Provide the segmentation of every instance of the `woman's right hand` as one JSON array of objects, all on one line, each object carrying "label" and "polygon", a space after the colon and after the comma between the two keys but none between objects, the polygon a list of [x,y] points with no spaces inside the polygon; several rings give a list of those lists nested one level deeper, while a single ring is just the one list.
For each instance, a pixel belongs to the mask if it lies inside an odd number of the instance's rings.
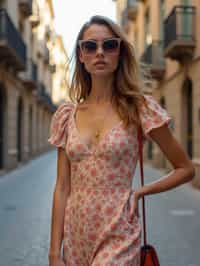
[{"label": "woman's right hand", "polygon": [[60,256],[50,256],[49,259],[49,266],[66,266],[66,265],[62,257]]}]

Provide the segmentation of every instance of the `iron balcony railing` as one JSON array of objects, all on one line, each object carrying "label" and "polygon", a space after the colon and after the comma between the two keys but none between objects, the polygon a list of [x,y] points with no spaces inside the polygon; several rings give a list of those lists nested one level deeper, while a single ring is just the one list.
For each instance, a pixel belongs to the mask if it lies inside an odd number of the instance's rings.
[{"label": "iron balcony railing", "polygon": [[32,7],[32,4],[33,0],[19,0],[19,3],[22,4],[26,5],[30,7]]},{"label": "iron balcony railing", "polygon": [[136,0],[127,0],[127,7],[131,9],[135,9],[134,10],[136,9],[137,11],[138,5],[138,1]]},{"label": "iron balcony railing", "polygon": [[134,20],[136,17],[138,10],[138,4],[137,0],[127,0],[128,17],[129,19]]},{"label": "iron balcony railing", "polygon": [[30,16],[29,20],[32,27],[33,28],[37,27],[40,23],[40,18],[38,14],[32,14],[34,15]]},{"label": "iron balcony railing", "polygon": [[19,4],[22,11],[26,16],[30,16],[32,13],[32,2],[34,1],[30,0],[19,0]]},{"label": "iron balcony railing", "polygon": [[39,82],[38,91],[38,96],[44,96],[46,91],[45,84],[44,86],[43,82]]},{"label": "iron balcony railing", "polygon": [[149,47],[148,45],[143,55],[142,56],[141,60],[146,63],[155,66],[161,66],[161,67],[165,65],[165,62],[163,54],[163,41],[153,41],[151,45],[150,43]]},{"label": "iron balcony railing", "polygon": [[149,65],[151,72],[152,77],[159,80],[163,78],[165,71],[165,61],[163,51],[163,41],[153,41],[151,45],[147,46],[147,47],[144,53],[141,58],[141,61]]},{"label": "iron balcony railing", "polygon": [[50,53],[48,48],[45,43],[44,50],[44,60],[45,64],[49,64],[50,57]]},{"label": "iron balcony railing", "polygon": [[121,25],[122,27],[126,27],[128,23],[128,10],[129,9],[125,8],[122,13],[121,21]]},{"label": "iron balcony railing", "polygon": [[20,64],[12,67],[20,68],[18,69],[22,71],[25,67],[26,61],[26,46],[19,32],[14,25],[10,18],[5,9],[0,9],[0,48],[5,48],[3,49],[7,51],[5,55],[3,55],[5,59],[9,56],[12,57],[16,57],[16,61]]},{"label": "iron balcony railing", "polygon": [[51,98],[46,91],[45,85],[41,82],[39,84],[37,95],[40,101],[44,103],[46,107],[47,106],[53,113],[56,109],[56,107],[53,103]]},{"label": "iron balcony railing", "polygon": [[37,66],[33,61],[32,59],[31,62],[31,79],[36,82],[37,82],[38,78],[37,71]]},{"label": "iron balcony railing", "polygon": [[137,4],[137,0],[127,0],[127,6],[130,7],[135,7]]},{"label": "iron balcony railing", "polygon": [[48,66],[50,71],[52,74],[56,72],[56,64],[49,64],[49,66]]},{"label": "iron balcony railing", "polygon": [[20,72],[18,76],[20,77],[20,78],[28,88],[37,88],[38,83],[37,70],[37,65],[33,62],[32,58],[28,58],[26,64],[26,71],[22,72]]},{"label": "iron balcony railing", "polygon": [[182,41],[186,42],[195,41],[195,29],[196,11],[195,7],[191,6],[175,6],[172,11],[169,15],[164,22],[164,33],[165,35],[164,48],[168,47],[173,41]]}]

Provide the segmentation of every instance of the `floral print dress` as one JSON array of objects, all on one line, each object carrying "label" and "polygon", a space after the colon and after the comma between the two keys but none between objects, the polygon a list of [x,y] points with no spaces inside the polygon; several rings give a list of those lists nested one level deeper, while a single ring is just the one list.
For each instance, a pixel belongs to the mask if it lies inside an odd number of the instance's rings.
[{"label": "floral print dress", "polygon": [[[140,266],[141,224],[138,216],[134,215],[132,220],[128,219],[133,215],[129,212],[133,203],[134,188],[132,190],[132,182],[138,157],[138,150],[137,131],[135,126],[131,126],[127,129],[124,129],[122,121],[117,124],[111,129],[107,133],[94,148],[90,149],[81,137],[76,126],[75,119],[76,104],[69,102],[64,102],[57,110],[53,116],[51,124],[51,133],[49,142],[57,147],[62,147],[65,151],[70,161],[70,194],[66,201],[64,224],[64,239],[63,243],[64,253],[64,258],[67,266]],[[152,96],[144,95],[147,105],[140,105],[140,117],[142,125],[144,140],[151,137],[147,134],[154,128],[159,127],[166,123],[168,125],[171,118],[166,111],[157,102]]]}]

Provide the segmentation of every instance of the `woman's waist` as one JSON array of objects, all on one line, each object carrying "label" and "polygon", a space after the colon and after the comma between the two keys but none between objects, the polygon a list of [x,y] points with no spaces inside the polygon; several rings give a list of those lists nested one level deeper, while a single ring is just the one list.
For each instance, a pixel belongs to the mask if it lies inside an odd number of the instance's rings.
[{"label": "woman's waist", "polygon": [[84,190],[89,188],[94,189],[121,189],[130,189],[132,184],[132,177],[125,175],[121,175],[113,173],[109,174],[104,174],[95,176],[87,175],[76,175],[72,176],[71,181],[71,185],[72,191],[81,190],[79,189]]},{"label": "woman's waist", "polygon": [[71,183],[71,193],[78,193],[76,192],[88,193],[98,191],[105,191],[113,193],[117,192],[118,193],[124,193],[131,190],[131,182],[125,182],[127,183],[119,182],[111,182],[113,183],[105,182],[90,182],[84,183],[77,183],[75,184]]},{"label": "woman's waist", "polygon": [[94,218],[98,220],[98,215],[100,220],[107,217],[114,217],[119,212],[121,213],[127,209],[129,200],[133,195],[133,193],[136,191],[131,188],[126,189],[122,190],[116,190],[114,191],[110,188],[104,189],[99,187],[98,190],[90,190],[86,189],[82,191],[78,190],[71,194],[68,204],[69,210],[70,208],[74,215],[76,213],[81,213],[82,218],[86,218],[89,219],[89,217]]}]

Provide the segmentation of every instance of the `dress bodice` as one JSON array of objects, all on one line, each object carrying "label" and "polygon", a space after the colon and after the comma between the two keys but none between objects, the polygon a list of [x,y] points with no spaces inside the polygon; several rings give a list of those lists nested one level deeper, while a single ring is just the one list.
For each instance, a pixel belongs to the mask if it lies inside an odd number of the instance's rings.
[{"label": "dress bodice", "polygon": [[[59,107],[53,117],[51,127],[51,136],[48,141],[56,146],[64,148],[71,164],[71,190],[74,191],[77,189],[83,189],[88,186],[95,187],[117,187],[122,189],[127,189],[131,187],[134,171],[137,161],[138,154],[137,131],[136,126],[132,125],[125,129],[121,121],[108,131],[102,138],[96,146],[90,149],[81,137],[76,126],[74,114],[76,109],[76,105],[70,102],[66,102]],[[143,131],[144,139],[150,138],[148,134],[154,128],[159,127],[166,123],[168,124],[171,119],[166,110],[161,107],[152,96],[145,95],[146,105],[141,105],[139,114]]]}]

